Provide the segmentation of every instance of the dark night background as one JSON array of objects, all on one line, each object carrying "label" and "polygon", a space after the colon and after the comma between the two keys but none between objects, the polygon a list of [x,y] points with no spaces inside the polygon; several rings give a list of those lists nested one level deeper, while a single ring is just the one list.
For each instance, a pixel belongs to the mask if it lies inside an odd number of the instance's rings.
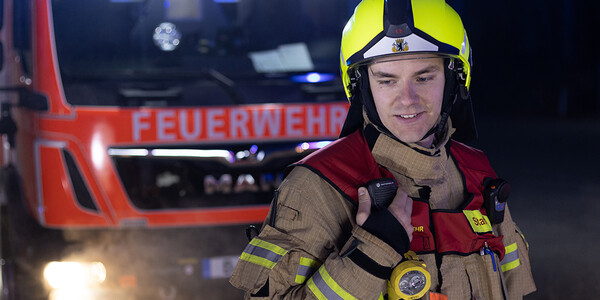
[{"label": "dark night background", "polygon": [[499,1],[495,2],[483,1],[451,1],[447,1],[456,8],[462,16],[473,47],[474,69],[473,92],[478,111],[487,113],[504,112],[541,116],[567,118],[596,117],[600,114],[600,61],[597,54],[598,20],[600,16],[600,5],[595,1]]},{"label": "dark night background", "polygon": [[530,246],[530,257],[538,291],[525,299],[595,299],[600,292],[600,258],[600,243],[597,239],[600,235],[600,174],[596,171],[600,166],[600,159],[596,153],[600,146],[600,61],[597,53],[599,32],[600,6],[597,1],[449,1],[462,17],[472,45],[474,63],[473,70],[472,93],[480,136],[473,144],[486,152],[498,175],[511,181],[512,191],[509,203],[513,217],[524,232]]}]

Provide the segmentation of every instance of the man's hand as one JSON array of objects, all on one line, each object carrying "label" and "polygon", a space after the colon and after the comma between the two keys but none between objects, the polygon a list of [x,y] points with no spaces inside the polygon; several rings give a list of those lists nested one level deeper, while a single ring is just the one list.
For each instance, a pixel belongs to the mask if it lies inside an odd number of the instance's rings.
[{"label": "man's hand", "polygon": [[[408,236],[410,241],[412,241],[412,235],[414,228],[411,223],[411,219],[413,200],[407,196],[407,194],[399,188],[393,200],[387,209],[388,209],[404,228]],[[358,210],[356,216],[356,221],[359,226],[363,225],[371,213],[371,199],[366,188],[360,187],[358,190]]]}]

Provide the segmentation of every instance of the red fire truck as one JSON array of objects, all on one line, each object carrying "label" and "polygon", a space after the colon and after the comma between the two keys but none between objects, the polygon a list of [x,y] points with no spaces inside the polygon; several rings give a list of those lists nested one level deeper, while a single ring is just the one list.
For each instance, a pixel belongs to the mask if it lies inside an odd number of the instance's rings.
[{"label": "red fire truck", "polygon": [[1,169],[0,178],[2,299],[233,299],[241,295],[226,282],[246,242],[245,229],[249,224],[260,224],[267,214],[273,191],[282,180],[284,167],[337,137],[348,109],[337,71],[340,32],[357,1],[261,0],[0,0],[0,97]]}]

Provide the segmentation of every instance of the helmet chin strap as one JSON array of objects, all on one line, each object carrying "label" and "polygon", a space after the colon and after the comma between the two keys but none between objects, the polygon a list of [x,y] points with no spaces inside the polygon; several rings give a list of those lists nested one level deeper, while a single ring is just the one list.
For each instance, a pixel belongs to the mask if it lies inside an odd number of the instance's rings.
[{"label": "helmet chin strap", "polygon": [[432,135],[434,135],[434,139],[433,143],[434,145],[439,141],[443,139],[446,132],[446,124],[448,120],[449,114],[450,113],[443,110],[441,113],[439,121],[431,128],[429,130],[419,141],[419,142],[423,141]]},{"label": "helmet chin strap", "polygon": [[419,141],[419,142],[423,141],[433,134],[435,134],[434,141],[434,142],[440,139],[441,135],[443,135],[444,131],[445,124],[447,120],[447,116],[449,116],[444,112],[442,112],[441,117],[439,122],[438,122],[431,128],[429,130]]},{"label": "helmet chin strap", "polygon": [[434,143],[442,139],[446,130],[446,125],[454,104],[458,99],[459,85],[457,79],[457,75],[454,69],[454,61],[450,58],[444,59],[444,64],[447,66],[444,70],[445,82],[440,119],[425,135],[421,140],[421,141],[429,137],[430,135],[435,134]]}]

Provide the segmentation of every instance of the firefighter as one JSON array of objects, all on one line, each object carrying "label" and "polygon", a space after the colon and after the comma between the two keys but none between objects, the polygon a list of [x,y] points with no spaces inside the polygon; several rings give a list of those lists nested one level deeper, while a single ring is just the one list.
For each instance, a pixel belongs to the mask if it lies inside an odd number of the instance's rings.
[{"label": "firefighter", "polygon": [[[535,290],[528,257],[528,244],[512,219],[506,203],[508,185],[497,177],[483,152],[460,143],[475,138],[476,132],[469,92],[471,77],[471,48],[460,17],[444,0],[364,0],[358,5],[343,31],[340,60],[344,86],[351,105],[339,139],[292,166],[286,178],[275,193],[270,212],[259,234],[253,237],[241,255],[230,281],[234,286],[245,291],[247,299],[518,299]],[[373,201],[380,198],[376,188],[385,187],[388,182],[393,187],[390,205],[378,210]],[[379,180],[388,180],[386,184],[371,184]]]}]

